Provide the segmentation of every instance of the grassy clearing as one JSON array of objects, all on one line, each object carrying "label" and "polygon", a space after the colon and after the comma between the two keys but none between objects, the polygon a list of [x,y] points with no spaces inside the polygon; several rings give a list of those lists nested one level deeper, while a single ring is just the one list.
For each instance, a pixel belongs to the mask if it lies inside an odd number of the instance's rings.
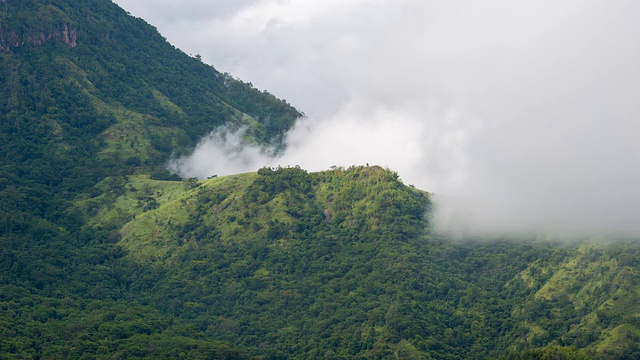
[{"label": "grassy clearing", "polygon": [[[144,196],[153,197],[158,204],[155,208],[140,212],[145,202],[140,203],[140,196],[129,190],[119,198],[114,207],[134,214],[131,220],[120,229],[122,239],[120,243],[128,251],[131,256],[139,261],[163,260],[177,248],[189,242],[198,240],[185,237],[185,233],[194,222],[210,224],[226,238],[234,238],[249,231],[238,223],[244,216],[239,202],[243,191],[250,184],[255,174],[242,174],[192,182],[188,181],[180,182],[155,181],[142,177],[136,177],[137,182],[131,182],[130,188],[140,188]],[[205,209],[204,199],[219,199],[207,202]]]}]

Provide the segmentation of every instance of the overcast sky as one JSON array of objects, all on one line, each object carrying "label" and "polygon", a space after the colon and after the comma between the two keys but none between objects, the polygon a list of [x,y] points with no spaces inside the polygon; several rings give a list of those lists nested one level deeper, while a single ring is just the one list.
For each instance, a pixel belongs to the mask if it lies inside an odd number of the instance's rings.
[{"label": "overcast sky", "polygon": [[[289,101],[309,116],[288,135],[289,151],[275,164],[298,165],[313,171],[335,165],[378,164],[395,169],[406,183],[447,196],[438,215],[442,226],[454,224],[457,230],[527,233],[536,232],[582,236],[613,235],[640,236],[640,2],[633,0],[496,1],[414,0],[116,0],[124,9],[156,26],[168,40],[189,54],[201,54],[203,61]],[[231,157],[227,150],[234,141],[222,145],[220,137],[211,136],[183,166],[183,170],[201,176],[214,172],[253,171],[270,161],[252,150]]]}]

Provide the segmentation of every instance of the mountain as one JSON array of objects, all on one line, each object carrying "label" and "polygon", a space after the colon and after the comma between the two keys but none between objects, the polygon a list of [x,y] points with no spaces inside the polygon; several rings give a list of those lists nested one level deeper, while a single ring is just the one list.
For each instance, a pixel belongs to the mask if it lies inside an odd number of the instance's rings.
[{"label": "mountain", "polygon": [[[120,215],[121,224],[118,241],[134,269],[129,285],[141,302],[194,323],[207,335],[239,346],[254,355],[268,350],[272,358],[431,358],[446,359],[499,357],[512,351],[555,344],[584,348],[591,357],[612,358],[638,355],[638,291],[640,248],[636,243],[601,243],[559,244],[531,241],[525,243],[506,240],[469,240],[457,243],[429,231],[430,195],[402,184],[395,172],[378,167],[358,166],[310,174],[299,168],[262,169],[258,172],[172,185],[142,177],[130,178],[112,208],[96,213],[89,223],[97,229]],[[559,348],[577,359],[586,354],[569,348]],[[101,208],[92,203],[78,203],[81,208]]]},{"label": "mountain", "polygon": [[278,151],[284,134],[302,114],[285,102],[218,71],[168,44],[155,29],[106,0],[5,0],[0,6],[0,147],[3,161],[0,167],[0,359],[146,359],[169,358],[216,359],[587,359],[640,359],[640,245],[634,241],[601,239],[574,243],[531,239],[450,239],[431,230],[431,194],[403,184],[396,172],[376,166],[355,166],[311,173],[294,166],[202,180],[181,179],[163,169],[171,155],[189,152],[203,135],[218,127],[247,128],[246,141]]},{"label": "mountain", "polygon": [[[34,252],[55,247],[56,256],[66,257],[72,242],[78,243],[83,219],[71,206],[73,199],[85,196],[93,197],[101,191],[93,186],[108,176],[151,172],[156,178],[172,178],[163,166],[171,155],[190,151],[201,137],[221,126],[232,129],[245,127],[247,141],[276,149],[281,146],[282,136],[301,114],[282,100],[222,73],[173,47],[151,26],[106,0],[5,0],[0,5],[0,152],[2,159],[0,170],[0,235],[5,243],[4,252],[18,251]],[[62,239],[56,247],[52,239]]]},{"label": "mountain", "polygon": [[39,253],[14,257],[11,271],[4,273],[21,283],[2,286],[2,305],[7,312],[0,331],[7,336],[0,340],[0,349],[14,349],[12,353],[49,358],[111,357],[152,358],[181,355],[191,358],[348,358],[464,359],[469,358],[635,358],[638,354],[638,291],[640,248],[637,243],[608,243],[553,244],[546,241],[474,240],[452,241],[429,231],[430,194],[403,185],[395,172],[381,168],[361,166],[310,173],[296,167],[272,169],[205,180],[161,181],[142,175],[108,177],[98,185],[100,196],[76,200],[73,207],[87,218],[82,233],[103,241],[79,248],[65,268],[51,262],[46,269],[37,269]]},{"label": "mountain", "polygon": [[[159,169],[171,154],[188,152],[205,134],[221,126],[232,128],[246,127],[249,140],[262,145],[280,146],[283,135],[301,114],[283,101],[220,72],[174,48],[151,25],[131,16],[114,4],[105,0],[86,1],[62,0],[58,1],[6,0],[0,18],[0,83],[1,149],[4,156],[2,174],[12,184],[20,184],[19,190],[3,196],[5,214],[11,214],[22,208],[42,208],[42,203],[30,207],[28,189],[55,197],[61,194],[65,198],[90,188],[105,175],[134,173],[140,169]],[[5,191],[8,186],[5,181],[0,190]]]},{"label": "mountain", "polygon": [[[102,191],[94,185],[110,177],[146,173],[156,178],[177,178],[163,169],[170,155],[189,152],[201,137],[221,126],[231,129],[246,128],[246,141],[278,150],[283,135],[301,114],[285,102],[183,53],[168,43],[153,27],[106,0],[3,0],[0,6],[0,211],[0,259],[3,311],[8,311],[0,351],[7,357],[28,353],[36,357],[42,356],[36,343],[39,336],[31,332],[19,333],[20,316],[13,313],[13,309],[33,319],[32,305],[64,298],[72,302],[86,296],[86,288],[97,282],[111,281],[114,277],[102,268],[105,259],[120,258],[120,248],[108,242],[108,237],[85,231],[85,215],[75,210],[74,201],[99,195]],[[122,304],[109,303],[109,309],[125,308]],[[69,286],[84,282],[82,290]],[[126,310],[137,311],[135,306],[127,306]],[[28,304],[21,303],[19,299],[28,299]]]}]

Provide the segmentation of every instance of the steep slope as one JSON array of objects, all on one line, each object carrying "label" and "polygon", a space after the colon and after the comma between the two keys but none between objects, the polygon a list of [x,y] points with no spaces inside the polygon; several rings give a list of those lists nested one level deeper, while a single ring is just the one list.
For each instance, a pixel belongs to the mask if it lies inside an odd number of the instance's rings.
[{"label": "steep slope", "polygon": [[[66,355],[55,346],[47,348],[48,353],[39,345],[62,333],[55,319],[68,316],[78,319],[64,334],[79,352],[91,353],[100,349],[98,329],[111,309],[127,309],[129,313],[118,319],[118,311],[111,313],[125,335],[136,318],[159,319],[150,329],[170,326],[170,319],[152,309],[133,303],[125,306],[125,289],[120,287],[121,271],[116,266],[125,253],[108,238],[113,228],[94,233],[83,230],[87,216],[73,208],[74,199],[89,199],[102,194],[102,188],[94,186],[107,178],[149,172],[155,177],[171,178],[163,167],[170,154],[191,150],[201,136],[220,126],[247,128],[247,141],[278,148],[283,134],[301,114],[274,96],[224,74],[171,46],[153,27],[133,17],[108,0],[5,0],[0,3],[0,184],[0,299],[2,316],[1,357],[74,357],[73,352]],[[172,335],[162,339],[167,347],[186,354],[239,353],[215,344]],[[81,341],[73,336],[90,323],[93,336]],[[105,351],[112,355],[120,351],[116,336]]]},{"label": "steep slope", "polygon": [[[301,114],[286,103],[265,92],[261,92],[175,49],[153,27],[133,17],[108,0],[81,1],[77,0],[5,0],[0,6],[0,153],[2,157],[0,168],[0,237],[5,255],[11,258],[23,258],[41,250],[54,253],[52,260],[38,265],[43,268],[51,268],[51,263],[64,264],[71,253],[87,241],[79,231],[85,219],[70,208],[70,201],[79,196],[93,197],[102,191],[93,186],[107,176],[146,172],[169,178],[162,166],[171,154],[191,150],[200,137],[217,127],[247,127],[247,141],[276,147],[283,134]],[[28,279],[30,283],[43,282],[28,274],[24,268],[16,278]]]},{"label": "steep slope", "polygon": [[[0,217],[7,224],[0,231],[22,231],[35,221],[14,215],[20,213],[44,215],[45,220],[66,228],[73,219],[56,219],[66,216],[60,208],[66,199],[90,188],[106,175],[134,173],[144,167],[148,171],[159,171],[170,154],[188,151],[206,133],[222,125],[232,128],[247,127],[248,139],[261,144],[277,146],[283,134],[300,115],[296,110],[268,93],[259,91],[183,53],[167,43],[153,27],[133,17],[108,0],[81,1],[77,0],[8,0],[3,2],[0,14],[0,152],[4,156],[0,179]],[[36,197],[34,204],[28,199]]]},{"label": "steep slope", "polygon": [[[254,136],[261,141],[269,141],[282,135],[300,114],[285,103],[264,92],[259,91],[188,56],[167,43],[155,29],[142,20],[130,16],[116,5],[107,0],[81,1],[77,0],[29,1],[7,0],[0,28],[0,50],[6,63],[3,67],[8,111],[21,105],[47,113],[52,106],[66,109],[68,104],[55,104],[62,97],[81,98],[80,94],[60,94],[77,87],[85,96],[92,95],[109,106],[120,107],[157,118],[162,126],[179,127],[192,143],[215,126],[231,122],[237,125],[254,125]],[[253,119],[242,119],[242,114],[248,115]]]}]

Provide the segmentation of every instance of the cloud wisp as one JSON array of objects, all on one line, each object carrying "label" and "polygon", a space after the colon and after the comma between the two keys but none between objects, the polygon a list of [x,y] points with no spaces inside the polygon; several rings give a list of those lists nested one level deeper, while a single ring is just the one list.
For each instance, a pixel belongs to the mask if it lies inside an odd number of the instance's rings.
[{"label": "cloud wisp", "polygon": [[[629,0],[607,2],[588,0],[517,2],[503,0],[475,1],[413,0],[301,1],[261,0],[239,2],[218,13],[196,0],[192,0],[173,18],[158,13],[172,2],[136,0],[136,14],[156,23],[162,33],[187,52],[200,53],[205,61],[284,98],[309,115],[288,135],[289,150],[275,163],[300,165],[313,171],[337,165],[375,163],[398,170],[404,181],[445,196],[440,198],[438,215],[441,228],[477,234],[551,234],[570,237],[601,236],[640,237],[640,105],[640,44],[636,40],[640,34],[640,3]],[[275,164],[269,157],[252,162],[224,156],[225,150],[209,152],[211,159],[225,159],[226,164],[248,164],[238,172]],[[125,9],[132,0],[117,0]],[[207,142],[195,154],[204,154]],[[259,151],[248,158],[263,156]]]},{"label": "cloud wisp", "polygon": [[[428,184],[434,186],[441,180],[447,180],[438,185],[439,189],[452,189],[463,184],[464,158],[463,145],[468,132],[472,129],[459,121],[460,115],[450,111],[440,110],[434,107],[422,109],[420,113],[405,112],[384,108],[364,109],[349,105],[331,117],[322,119],[302,118],[286,136],[286,149],[279,157],[272,157],[271,152],[246,145],[243,141],[243,129],[235,132],[220,128],[203,139],[191,155],[171,161],[170,168],[184,176],[204,178],[213,175],[225,175],[253,171],[265,166],[299,166],[312,171],[324,170],[333,166],[346,166],[369,163],[389,167],[402,173],[405,181],[420,186]],[[438,175],[429,178],[429,173]]]}]

